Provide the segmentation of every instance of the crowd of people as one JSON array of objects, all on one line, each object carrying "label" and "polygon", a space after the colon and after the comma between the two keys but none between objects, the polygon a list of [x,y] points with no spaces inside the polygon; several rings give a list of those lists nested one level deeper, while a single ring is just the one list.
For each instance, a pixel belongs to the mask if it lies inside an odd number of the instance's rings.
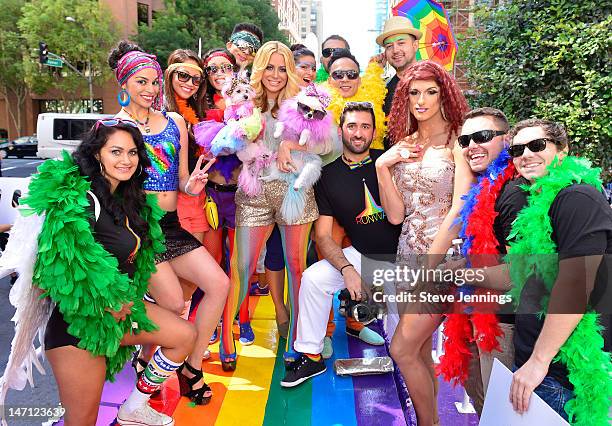
[{"label": "crowd of people", "polygon": [[[392,256],[396,265],[415,270],[482,271],[484,279],[465,288],[422,280],[412,287],[395,282],[385,287],[385,295],[428,292],[442,295],[511,293],[518,313],[498,311],[497,306],[453,302],[387,303],[383,333],[348,316],[346,333],[371,345],[386,345],[406,384],[420,426],[440,425],[437,404],[438,376],[463,384],[481,415],[494,357],[514,371],[509,398],[517,412],[527,412],[534,391],[563,418],[580,424],[607,425],[611,385],[609,276],[612,248],[612,210],[604,197],[598,171],[577,153],[569,154],[570,143],[563,125],[536,117],[511,126],[503,112],[491,107],[471,109],[453,76],[435,62],[415,60],[421,34],[406,17],[390,17],[376,41],[384,50],[362,69],[343,36],[331,35],[322,44],[319,70],[316,55],[304,46],[267,41],[257,25],[238,23],[226,44],[200,56],[186,48],[171,52],[164,72],[155,57],[125,40],[110,52],[109,63],[120,87],[118,111],[113,118],[97,121],[74,154],[41,165],[21,203],[44,215],[32,284],[55,303],[46,327],[45,350],[57,381],[66,425],[95,425],[104,380],[112,377],[130,358],[138,376],[134,389],[117,414],[119,425],[173,425],[174,419],[149,407],[148,400],[174,371],[179,377],[181,394],[200,406],[215,398],[202,373],[202,363],[211,355],[208,346],[219,339],[219,356],[224,371],[235,370],[238,360],[232,327],[238,319],[241,345],[253,344],[255,336],[250,324],[249,295],[272,296],[279,336],[285,339],[283,387],[295,387],[323,372],[333,352],[333,296],[345,288],[355,302],[370,297],[371,277],[365,272],[367,260]],[[288,175],[296,171],[295,153],[308,149],[299,141],[274,137],[281,106],[312,86],[309,95],[323,97],[316,87],[330,94],[325,113],[333,117],[333,128],[319,154],[324,168],[316,185],[302,189],[303,210],[289,218],[284,212],[283,195],[296,190],[284,179],[266,179],[273,167]],[[196,140],[196,130],[203,121],[227,125],[227,82],[236,90],[246,72],[264,125],[256,138],[272,155],[259,174],[261,190],[253,196],[239,184],[244,165],[237,153],[213,156]],[[446,332],[445,353],[436,371],[432,357],[432,335],[443,321]],[[462,260],[445,256],[460,237]],[[319,260],[307,268],[307,252],[313,241]],[[383,76],[385,64],[396,72],[386,84]]]}]

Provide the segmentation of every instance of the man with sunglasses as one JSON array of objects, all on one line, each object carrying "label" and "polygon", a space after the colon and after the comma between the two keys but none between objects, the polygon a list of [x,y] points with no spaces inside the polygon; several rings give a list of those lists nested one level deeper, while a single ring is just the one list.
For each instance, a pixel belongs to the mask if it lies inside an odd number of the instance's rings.
[{"label": "man with sunglasses", "polygon": [[[481,247],[495,245],[500,256],[506,253],[507,240],[512,224],[518,213],[526,204],[526,196],[517,184],[511,180],[513,176],[512,169],[504,173],[506,168],[511,167],[509,158],[505,151],[507,146],[505,136],[509,130],[509,123],[503,112],[495,108],[485,107],[469,111],[464,117],[464,121],[458,141],[464,157],[475,175],[479,176],[477,185],[466,196],[473,199],[466,202],[460,216],[462,225],[460,236],[465,242],[470,239],[470,247],[475,248],[467,254],[474,259],[473,266],[479,261],[478,255],[492,255],[490,247],[485,254],[478,251]],[[503,336],[498,338],[499,349],[488,352],[484,351],[473,342],[468,346],[472,353],[468,377],[464,387],[472,399],[479,417],[482,411],[494,358],[498,358],[507,368],[512,368],[513,352],[512,340],[514,325],[514,315],[500,314],[498,320]],[[491,229],[478,229],[478,236],[471,235],[467,228],[472,220],[482,224],[485,216],[494,217]],[[492,202],[488,203],[479,202],[483,188],[489,194]],[[491,244],[482,237],[488,235],[495,239]],[[467,211],[469,205],[473,206],[472,211]],[[466,336],[466,341],[470,341],[472,336]],[[492,174],[498,174],[493,181]],[[456,318],[450,316],[449,322]],[[483,241],[474,241],[478,238]]]},{"label": "man with sunglasses", "polygon": [[252,64],[256,53],[263,43],[263,32],[257,25],[250,23],[240,23],[235,25],[229,40],[226,44],[226,48],[233,54],[240,69],[243,70],[247,67]]},{"label": "man with sunglasses", "polygon": [[329,67],[329,63],[333,54],[342,50],[350,51],[350,47],[347,41],[339,35],[334,34],[326,38],[321,45],[321,56],[320,58],[321,66],[317,72],[316,78],[316,82],[319,83],[326,81],[329,76],[328,71]]},{"label": "man with sunglasses", "polygon": [[396,73],[387,83],[387,93],[384,104],[383,109],[387,116],[390,111],[395,90],[400,79],[408,67],[416,62],[416,54],[422,33],[413,26],[411,20],[402,16],[392,16],[385,22],[383,31],[376,39],[376,43],[384,49],[384,57],[387,63],[395,69]]},{"label": "man with sunglasses", "polygon": [[[512,230],[516,237],[510,245],[510,269],[519,302],[514,337],[516,371],[510,388],[510,399],[519,414],[528,410],[531,393],[535,392],[564,418],[569,419],[564,404],[575,396],[574,407],[578,423],[607,424],[609,405],[608,395],[600,399],[608,390],[596,387],[609,383],[610,355],[601,351],[610,351],[610,272],[612,268],[612,212],[602,193],[598,169],[590,169],[590,164],[576,157],[568,156],[568,137],[562,125],[551,121],[533,119],[519,122],[511,132],[512,143],[508,150],[518,172],[529,185],[529,203],[517,218]],[[531,271],[517,276],[512,260],[518,255],[521,262],[539,257],[538,272],[546,260],[545,255],[553,256],[558,273],[546,282]],[[601,332],[593,328],[588,331],[583,320],[587,320],[586,309],[607,315],[599,315],[599,323],[604,327]],[[540,300],[549,295],[551,300],[544,306]],[[579,328],[580,343],[575,339],[574,330]],[[573,354],[570,363],[564,354]],[[525,280],[515,280],[521,275]],[[538,315],[542,310],[546,317]]]},{"label": "man with sunglasses", "polygon": [[[315,224],[315,240],[324,259],[309,267],[302,276],[299,300],[300,308],[294,350],[303,354],[288,369],[281,383],[282,387],[294,387],[325,371],[326,367],[322,355],[326,333],[328,315],[332,306],[334,293],[347,288],[353,300],[360,300],[363,294],[361,270],[364,256],[375,257],[385,255],[395,257],[401,226],[391,225],[387,220],[381,207],[375,165],[375,161],[383,152],[370,149],[376,130],[376,122],[372,104],[367,102],[347,102],[342,112],[338,133],[343,143],[343,155],[323,168],[322,176],[315,186],[315,195],[320,215]],[[344,249],[334,240],[332,233],[334,220],[338,221],[345,231],[352,244]]]}]

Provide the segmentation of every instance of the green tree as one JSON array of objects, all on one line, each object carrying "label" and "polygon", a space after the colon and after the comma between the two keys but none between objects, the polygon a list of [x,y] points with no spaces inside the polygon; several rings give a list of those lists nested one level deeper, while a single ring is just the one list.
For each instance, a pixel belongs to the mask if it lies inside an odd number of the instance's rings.
[{"label": "green tree", "polygon": [[587,157],[603,169],[608,180],[612,175],[612,96],[610,90],[612,86],[611,62],[612,40],[611,26],[612,17],[599,1],[591,0],[571,2],[563,0],[508,0],[495,9],[479,8],[476,13],[477,27],[475,37],[467,40],[463,45],[462,60],[467,64],[467,77],[478,93],[471,100],[474,106],[495,106],[506,112],[512,122],[532,117],[545,118],[564,123],[570,137],[573,153]]},{"label": "green tree", "polygon": [[0,96],[4,98],[7,114],[10,118],[18,134],[21,134],[22,124],[22,118],[21,113],[28,92],[28,88],[24,80],[23,57],[25,53],[21,36],[17,24],[18,20],[21,15],[21,9],[26,1],[23,0],[3,0],[3,12],[0,16],[0,71]]},{"label": "green tree", "polygon": [[187,48],[197,51],[198,47],[198,39],[202,39],[202,54],[211,48],[224,47],[235,24],[241,22],[251,22],[261,27],[266,40],[279,40],[286,43],[286,38],[278,29],[278,19],[268,0],[211,0],[205,1],[193,0],[166,1],[166,9],[157,13],[151,27],[140,25],[137,40],[140,46],[147,51],[156,54],[161,64],[165,68],[167,58],[172,51],[179,48]]},{"label": "green tree", "polygon": [[[91,72],[95,85],[102,85],[111,75],[107,62],[108,52],[118,38],[118,32],[112,20],[111,13],[103,3],[96,0],[33,0],[26,3],[22,10],[22,16],[17,25],[22,33],[30,52],[37,49],[40,41],[47,43],[49,51],[63,57],[85,73]],[[87,93],[87,80],[66,67],[54,68],[39,64],[37,55],[29,55],[24,58],[23,64],[26,82],[34,93],[44,93],[51,89],[56,89],[64,101],[74,98],[73,93]],[[67,16],[73,20],[66,20]]]}]

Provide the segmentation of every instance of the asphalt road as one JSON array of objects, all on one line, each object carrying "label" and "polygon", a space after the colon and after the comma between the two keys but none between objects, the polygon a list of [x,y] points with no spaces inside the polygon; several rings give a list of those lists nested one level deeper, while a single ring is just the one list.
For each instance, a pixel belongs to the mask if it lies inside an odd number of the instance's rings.
[{"label": "asphalt road", "polygon": [[[6,398],[4,410],[9,425],[28,426],[41,425],[48,417],[29,417],[38,406],[38,411],[43,407],[48,408],[57,407],[59,402],[57,387],[49,364],[45,361],[43,365],[47,375],[42,375],[35,370],[34,375],[34,389],[27,385],[23,391],[9,390]],[[14,334],[14,325],[11,319],[15,311],[13,307],[9,302],[9,293],[11,286],[8,278],[1,278],[0,283],[0,374],[4,374]],[[2,177],[26,177],[36,172],[36,168],[45,160],[32,157],[22,159],[6,158],[1,160]],[[31,409],[29,413],[22,408]],[[0,415],[3,410],[0,406]]]},{"label": "asphalt road", "polygon": [[3,177],[27,177],[36,172],[37,167],[45,160],[34,157],[27,157],[22,159],[10,158],[1,159],[0,166]]}]

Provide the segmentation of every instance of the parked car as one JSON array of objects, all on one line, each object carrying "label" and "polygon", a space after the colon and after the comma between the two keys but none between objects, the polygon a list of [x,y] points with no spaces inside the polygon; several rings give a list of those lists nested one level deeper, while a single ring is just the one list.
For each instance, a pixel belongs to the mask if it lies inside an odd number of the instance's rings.
[{"label": "parked car", "polygon": [[11,156],[19,158],[23,158],[25,156],[37,156],[38,142],[36,136],[23,136],[12,141],[5,145],[0,146],[0,150],[4,158]]},{"label": "parked car", "polygon": [[109,118],[113,115],[105,114],[93,114],[87,113],[77,114],[55,113],[43,113],[38,115],[37,126],[37,133],[39,142],[37,156],[42,159],[52,158],[56,158],[60,157],[63,150],[72,152],[77,148],[81,141],[83,134],[89,130],[99,119]]}]

